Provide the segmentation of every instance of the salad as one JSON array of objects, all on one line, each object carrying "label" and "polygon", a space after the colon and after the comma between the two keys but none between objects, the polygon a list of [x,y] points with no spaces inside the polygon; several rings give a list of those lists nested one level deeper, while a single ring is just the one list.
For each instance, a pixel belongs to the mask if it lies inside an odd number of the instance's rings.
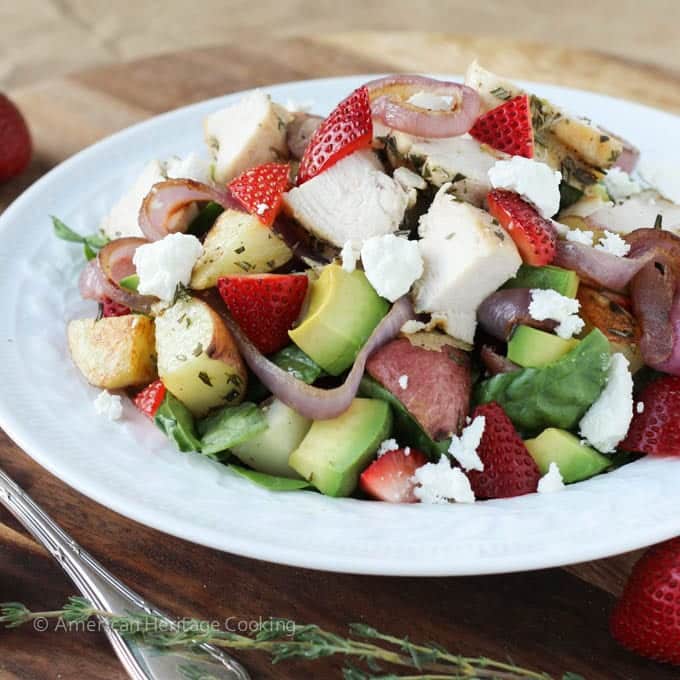
[{"label": "salad", "polygon": [[623,138],[569,112],[472,63],[463,84],[410,75],[395,75],[371,81],[353,91],[325,118],[274,102],[264,91],[254,91],[204,119],[205,151],[149,163],[91,236],[81,236],[53,217],[56,236],[82,245],[86,261],[78,284],[83,298],[98,302],[98,316],[69,321],[67,335],[72,360],[89,384],[101,389],[93,404],[99,414],[119,420],[127,397],[185,453],[210,457],[271,490],[313,489],[329,496],[426,503],[467,502],[553,492],[648,455],[680,455],[680,209],[678,174],[653,165]]}]

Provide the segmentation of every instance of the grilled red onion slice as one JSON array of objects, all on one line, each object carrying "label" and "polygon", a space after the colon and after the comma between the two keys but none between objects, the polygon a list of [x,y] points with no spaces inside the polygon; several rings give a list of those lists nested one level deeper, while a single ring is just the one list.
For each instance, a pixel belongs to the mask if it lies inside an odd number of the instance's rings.
[{"label": "grilled red onion slice", "polygon": [[186,209],[196,203],[214,201],[226,209],[231,208],[242,210],[242,206],[233,199],[227,190],[222,190],[200,182],[188,179],[171,179],[155,184],[144,199],[139,214],[139,225],[146,238],[151,241],[159,240],[170,233],[185,232],[190,222]]},{"label": "grilled red onion slice", "polygon": [[88,263],[81,274],[79,284],[81,295],[84,299],[91,299],[102,302],[106,297],[137,312],[148,312],[153,304],[158,301],[155,297],[142,295],[119,287],[118,283],[122,278],[137,273],[132,260],[137,247],[148,242],[144,239],[138,238],[123,238],[112,241],[101,249],[97,257]]},{"label": "grilled red onion slice", "polygon": [[[478,93],[470,87],[453,82],[443,81],[415,75],[395,75],[367,82],[366,86],[369,91],[373,116],[377,118],[387,127],[420,137],[429,138],[454,137],[468,132],[479,115],[480,107],[480,99]],[[422,108],[408,102],[409,97],[419,92],[452,98],[451,107],[445,110],[432,110]]]},{"label": "grilled red onion slice", "polygon": [[478,308],[477,317],[481,327],[490,335],[500,340],[507,341],[517,326],[521,324],[531,326],[543,330],[551,331],[558,325],[555,321],[547,319],[542,321],[534,320],[529,313],[529,308],[531,301],[531,290],[527,288],[517,288],[497,291],[486,298]]},{"label": "grilled red onion slice", "polygon": [[370,354],[390,340],[397,336],[404,323],[415,318],[412,306],[407,297],[402,297],[393,305],[391,310],[381,321],[355,359],[354,365],[343,384],[336,388],[328,390],[304,384],[266,358],[249,340],[230,316],[222,311],[222,316],[230,329],[245,361],[253,372],[270,391],[275,396],[305,417],[315,420],[332,419],[347,410],[357,393],[367,360]]},{"label": "grilled red onion slice", "polygon": [[670,321],[672,336],[672,349],[668,358],[652,367],[660,371],[674,375],[680,375],[680,295],[677,291],[670,311]]},{"label": "grilled red onion slice", "polygon": [[287,126],[287,145],[292,157],[300,161],[312,137],[324,119],[322,117],[305,113],[295,113],[293,119]]},{"label": "grilled red onion slice", "polygon": [[600,129],[611,137],[621,142],[624,149],[614,164],[614,166],[619,168],[626,172],[631,173],[635,168],[639,159],[640,153],[639,149],[626,139],[603,128]]},{"label": "grilled red onion slice", "polygon": [[511,361],[506,357],[500,354],[488,345],[483,345],[480,351],[480,358],[489,375],[494,376],[499,374],[512,372],[520,370],[520,366]]}]

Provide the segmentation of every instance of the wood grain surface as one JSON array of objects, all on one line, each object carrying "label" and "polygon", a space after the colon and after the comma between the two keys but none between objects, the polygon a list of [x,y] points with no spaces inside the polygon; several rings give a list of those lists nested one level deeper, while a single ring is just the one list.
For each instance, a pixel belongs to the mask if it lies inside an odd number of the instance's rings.
[{"label": "wood grain surface", "polygon": [[[568,568],[494,577],[422,579],[384,578],[329,574],[262,563],[203,548],[149,529],[118,515],[79,494],[42,469],[0,433],[0,464],[79,542],[132,587],[177,616],[198,616],[213,620],[250,621],[277,615],[317,623],[341,632],[352,621],[366,621],[399,636],[438,641],[455,651],[504,658],[557,675],[567,670],[581,673],[588,680],[663,680],[677,677],[677,671],[639,659],[619,648],[607,634],[607,616],[637,553]],[[66,157],[110,133],[149,116],[185,104],[248,87],[304,78],[395,70],[461,72],[472,57],[509,76],[541,80],[609,93],[680,112],[680,76],[676,73],[598,54],[476,38],[456,38],[441,34],[355,33],[271,41],[243,39],[239,44],[162,56],[90,70],[14,92],[13,96],[27,116],[37,147],[32,165],[24,176],[0,187],[0,211],[30,183]],[[0,631],[0,678],[42,679],[117,679],[125,677],[102,634],[35,631]],[[61,604],[75,589],[45,553],[4,512],[0,510],[0,601],[17,600],[47,610]],[[339,664],[329,661],[271,667],[265,658],[250,654],[242,657],[255,678],[331,678]]]}]

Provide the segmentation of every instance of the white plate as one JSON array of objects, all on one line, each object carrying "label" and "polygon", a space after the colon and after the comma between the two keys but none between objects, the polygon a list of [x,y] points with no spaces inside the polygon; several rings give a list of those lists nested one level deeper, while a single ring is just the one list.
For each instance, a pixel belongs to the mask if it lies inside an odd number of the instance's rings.
[{"label": "white plate", "polygon": [[[29,455],[68,484],[111,509],[159,530],[211,547],[259,559],[324,570],[391,575],[454,575],[505,572],[554,566],[594,559],[637,548],[680,534],[680,460],[645,459],[614,472],[567,488],[561,493],[463,505],[401,505],[329,498],[312,492],[270,493],[200,456],[178,453],[156,428],[126,403],[124,423],[114,424],[94,415],[93,400],[98,391],[87,385],[69,360],[65,339],[65,322],[80,315],[94,315],[94,305],[80,301],[75,282],[83,260],[79,247],[54,239],[47,215],[55,214],[79,232],[94,232],[100,218],[148,160],[202,149],[201,120],[205,115],[239,95],[231,95],[171,112],[123,131],[74,156],[34,184],[0,217],[0,386],[0,424]],[[643,150],[680,150],[680,118],[647,107],[581,91],[535,84],[531,89],[576,112],[584,114],[639,144]],[[311,101],[322,114],[369,76],[289,83],[266,88],[276,100]]]}]

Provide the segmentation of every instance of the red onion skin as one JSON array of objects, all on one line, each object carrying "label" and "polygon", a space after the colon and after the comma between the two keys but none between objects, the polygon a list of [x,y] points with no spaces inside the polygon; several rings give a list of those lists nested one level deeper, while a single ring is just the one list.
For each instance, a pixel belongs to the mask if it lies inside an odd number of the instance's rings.
[{"label": "red onion skin", "polygon": [[321,116],[299,112],[294,114],[293,120],[287,125],[287,143],[289,151],[292,157],[297,160],[301,160],[308,145],[315,132],[324,120]]},{"label": "red onion skin", "polygon": [[675,296],[670,312],[670,321],[672,333],[672,350],[667,359],[652,367],[660,371],[673,375],[680,376],[680,291]]},{"label": "red onion skin", "polygon": [[394,303],[391,309],[378,325],[356,358],[354,365],[343,384],[336,388],[328,390],[304,384],[270,361],[257,350],[230,315],[223,308],[219,312],[232,333],[244,360],[251,370],[272,393],[276,397],[305,417],[315,420],[324,420],[339,416],[347,410],[357,393],[367,360],[371,353],[398,335],[403,324],[416,318],[412,306],[407,297],[402,297]]},{"label": "red onion skin", "polygon": [[[468,132],[479,115],[481,105],[478,93],[473,89],[462,84],[438,80],[416,75],[396,75],[371,81],[365,84],[371,96],[372,114],[388,127],[422,138],[442,138],[458,136]],[[407,98],[419,91],[423,91],[437,95],[454,97],[455,105],[451,110],[441,111],[426,110],[406,102]]]},{"label": "red onion skin", "polygon": [[517,325],[528,325],[541,330],[552,331],[558,323],[548,319],[541,321],[532,318],[529,312],[529,308],[531,301],[531,290],[527,288],[517,288],[496,291],[485,299],[480,306],[477,312],[478,321],[483,330],[496,339],[506,341],[510,338]]},{"label": "red onion skin", "polygon": [[492,377],[499,374],[513,372],[520,370],[520,366],[516,364],[497,352],[491,347],[487,345],[483,345],[480,351],[480,359],[489,375]]},{"label": "red onion skin", "polygon": [[140,246],[148,243],[147,239],[131,237],[116,239],[110,242],[100,250],[97,258],[101,268],[107,278],[117,284],[122,279],[136,273],[136,268],[133,262],[133,257],[136,249]]}]

